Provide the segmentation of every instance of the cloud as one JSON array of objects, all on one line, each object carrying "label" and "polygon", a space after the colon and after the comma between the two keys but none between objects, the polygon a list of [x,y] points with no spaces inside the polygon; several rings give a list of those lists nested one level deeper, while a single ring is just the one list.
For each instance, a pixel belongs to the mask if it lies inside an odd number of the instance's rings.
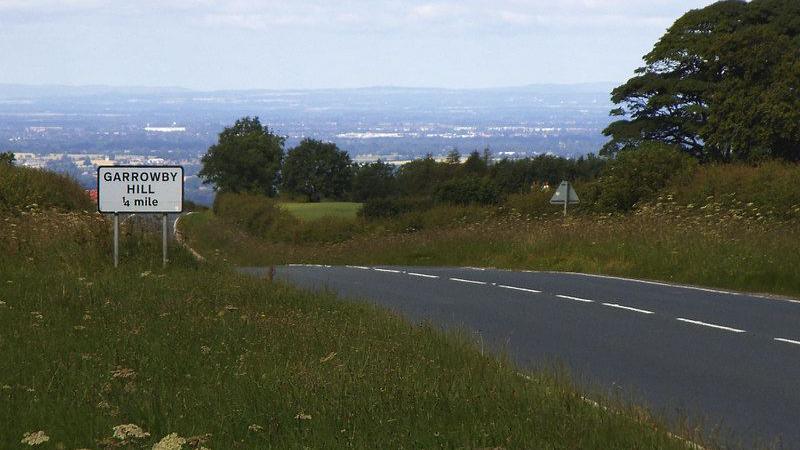
[{"label": "cloud", "polygon": [[438,31],[524,32],[532,28],[556,28],[665,27],[688,9],[709,4],[711,0],[442,0],[342,0],[334,2],[327,0],[296,0],[289,2],[274,0],[174,0],[167,2],[156,0],[138,0],[134,2],[115,0],[0,0],[0,15],[15,14],[14,19],[19,22],[35,22],[43,19],[52,20],[60,15],[69,16],[77,12],[124,20],[132,16],[156,18],[167,14],[175,21],[209,26],[259,30],[280,27],[319,27],[340,32],[374,30],[414,30],[428,27],[434,22]]}]

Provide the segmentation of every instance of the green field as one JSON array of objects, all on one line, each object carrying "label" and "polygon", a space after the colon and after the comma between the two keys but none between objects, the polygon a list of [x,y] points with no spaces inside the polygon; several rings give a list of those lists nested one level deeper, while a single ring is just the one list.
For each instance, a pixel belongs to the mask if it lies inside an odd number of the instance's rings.
[{"label": "green field", "polygon": [[353,202],[328,202],[308,203],[286,202],[279,205],[295,216],[303,220],[309,221],[319,219],[325,217],[331,217],[349,219],[355,219],[362,204]]}]

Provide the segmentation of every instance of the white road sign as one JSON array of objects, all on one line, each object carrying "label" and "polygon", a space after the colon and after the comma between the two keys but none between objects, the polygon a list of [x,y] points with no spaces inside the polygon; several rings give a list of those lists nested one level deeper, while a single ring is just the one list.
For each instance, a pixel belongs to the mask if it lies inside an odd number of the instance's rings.
[{"label": "white road sign", "polygon": [[98,170],[98,211],[102,213],[181,213],[183,208],[183,168],[179,166],[100,166]]},{"label": "white road sign", "polygon": [[570,204],[575,204],[579,203],[579,199],[577,194],[574,189],[568,181],[562,181],[555,193],[551,198],[550,203],[553,204],[564,205],[566,200]]}]

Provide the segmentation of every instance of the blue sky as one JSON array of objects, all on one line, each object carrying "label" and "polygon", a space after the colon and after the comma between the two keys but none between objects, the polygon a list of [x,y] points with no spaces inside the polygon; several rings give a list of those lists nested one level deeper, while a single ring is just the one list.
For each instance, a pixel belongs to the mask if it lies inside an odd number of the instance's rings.
[{"label": "blue sky", "polygon": [[707,0],[451,0],[433,1],[360,0],[224,1],[202,0],[0,0],[0,83],[153,86],[179,86],[198,89],[270,88],[274,89],[385,86],[475,87],[511,86],[535,83],[618,82],[627,79],[665,29],[687,10],[713,3]]}]

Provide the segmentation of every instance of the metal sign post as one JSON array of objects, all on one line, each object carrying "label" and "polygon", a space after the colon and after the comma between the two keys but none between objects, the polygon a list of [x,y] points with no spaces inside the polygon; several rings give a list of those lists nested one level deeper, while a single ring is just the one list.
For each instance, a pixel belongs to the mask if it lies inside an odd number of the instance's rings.
[{"label": "metal sign post", "polygon": [[114,267],[117,268],[119,263],[119,214],[114,212],[113,240],[113,245]]},{"label": "metal sign post", "polygon": [[566,218],[569,204],[579,204],[579,199],[577,194],[568,181],[562,181],[558,188],[552,197],[550,201],[551,204],[559,205],[563,204],[563,213]]},{"label": "metal sign post", "polygon": [[167,243],[168,239],[167,224],[167,215],[165,212],[162,217],[162,231],[163,243],[162,241],[163,247],[163,267],[166,267],[167,263]]}]

